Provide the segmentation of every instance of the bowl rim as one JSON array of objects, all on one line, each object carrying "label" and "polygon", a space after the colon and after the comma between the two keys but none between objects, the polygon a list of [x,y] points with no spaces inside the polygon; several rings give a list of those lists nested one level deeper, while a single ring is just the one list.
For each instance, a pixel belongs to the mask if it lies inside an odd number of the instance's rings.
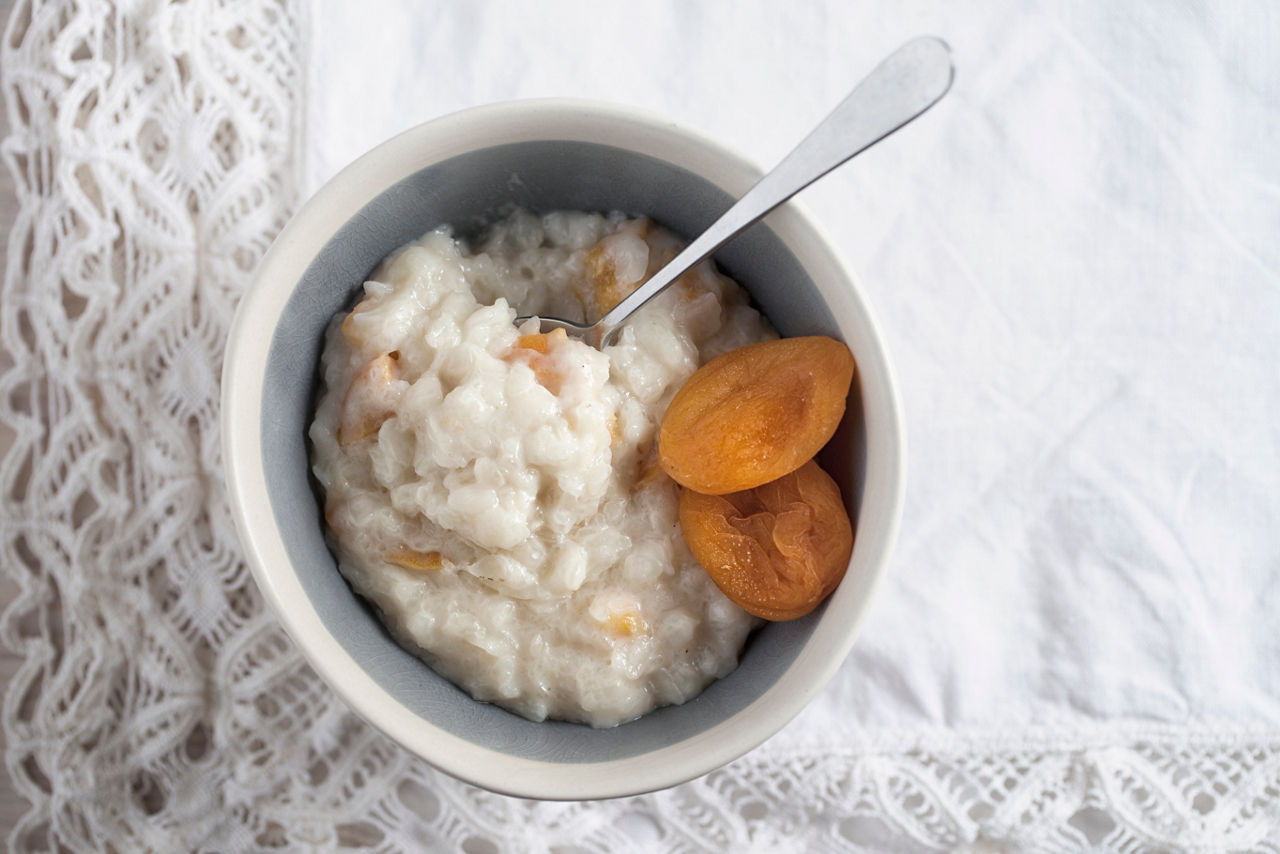
[{"label": "bowl rim", "polygon": [[701,776],[750,751],[781,729],[825,686],[846,658],[883,580],[900,521],[905,491],[905,445],[900,402],[883,339],[856,275],[840,260],[823,228],[793,199],[765,219],[811,274],[817,265],[834,277],[859,323],[864,352],[857,353],[868,448],[875,436],[875,454],[868,453],[853,561],[862,564],[864,596],[853,602],[850,585],[842,584],[792,664],[762,695],[726,720],[673,745],[619,759],[582,763],[524,759],[484,747],[430,723],[389,695],[347,652],[320,619],[293,570],[270,505],[261,446],[262,397],[268,353],[280,313],[317,251],[361,208],[397,182],[434,163],[478,148],[535,140],[565,140],[604,143],[666,160],[694,172],[738,198],[764,173],[750,160],[697,130],[651,112],[608,102],[570,98],[508,100],[461,110],[412,127],[363,154],[326,183],[294,214],[266,253],[241,300],[228,335],[222,374],[222,453],[232,515],[250,570],[277,618],[313,668],[357,714],[398,743],[450,775],[498,793],[529,798],[571,800],[628,796],[661,789]]}]

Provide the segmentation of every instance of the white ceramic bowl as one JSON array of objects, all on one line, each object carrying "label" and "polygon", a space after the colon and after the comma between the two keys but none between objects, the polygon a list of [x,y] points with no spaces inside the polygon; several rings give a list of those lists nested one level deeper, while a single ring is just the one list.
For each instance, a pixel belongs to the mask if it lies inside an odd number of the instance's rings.
[{"label": "white ceramic bowl", "polygon": [[860,289],[812,220],[790,202],[715,256],[784,335],[829,334],[848,342],[859,368],[845,420],[820,460],[839,483],[855,521],[855,545],[849,571],[837,591],[816,612],[800,620],[770,624],[751,635],[738,669],[683,706],[661,708],[631,723],[605,731],[563,722],[534,723],[467,696],[399,646],[344,582],[324,542],[321,511],[310,476],[306,432],[313,408],[324,325],[349,303],[380,258],[443,222],[470,229],[514,202],[536,210],[583,209],[647,214],[689,239],[758,179],[761,170],[713,141],[669,121],[598,103],[552,100],[502,103],[453,114],[408,131],[364,155],[321,189],[288,224],[267,254],[241,304],[228,343],[223,379],[223,448],[232,508],[248,561],[267,600],[315,669],[355,711],[399,743],[450,774],[498,792],[537,798],[582,799],[637,794],[692,779],[740,756],[778,731],[820,690],[844,660],[885,568],[902,507],[904,451],[899,406],[885,350]]}]

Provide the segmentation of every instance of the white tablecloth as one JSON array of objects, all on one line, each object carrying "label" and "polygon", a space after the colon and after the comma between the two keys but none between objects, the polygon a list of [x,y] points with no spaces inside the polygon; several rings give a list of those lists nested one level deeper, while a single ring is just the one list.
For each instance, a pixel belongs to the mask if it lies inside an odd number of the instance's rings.
[{"label": "white tablecloth", "polygon": [[[4,562],[25,590],[4,622],[5,639],[29,658],[4,707],[8,765],[34,809],[13,835],[20,851],[38,828],[77,851],[111,840],[124,848],[243,850],[279,842],[297,851],[355,843],[390,852],[494,843],[502,850],[1082,850],[1277,850],[1280,813],[1280,377],[1280,14],[1269,5],[912,2],[492,3],[175,4],[156,1],[15,12],[15,36],[2,50],[13,134],[4,147],[24,211],[10,244],[1,338],[17,356],[0,407],[20,437],[4,468]],[[216,367],[230,311],[257,257],[296,204],[345,163],[395,132],[459,108],[507,98],[562,95],[608,99],[668,114],[771,165],[887,52],[919,32],[946,37],[959,67],[954,89],[934,111],[802,195],[863,281],[896,365],[908,428],[908,500],[890,577],[850,658],[819,699],[779,735],[730,768],[666,793],[607,804],[534,804],[483,794],[435,773],[365,728],[313,677],[258,601],[227,524],[216,450]]]}]

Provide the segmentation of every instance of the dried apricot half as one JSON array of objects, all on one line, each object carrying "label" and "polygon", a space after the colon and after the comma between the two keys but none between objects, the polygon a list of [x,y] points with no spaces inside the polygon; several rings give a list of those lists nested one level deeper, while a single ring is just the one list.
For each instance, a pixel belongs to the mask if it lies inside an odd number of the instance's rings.
[{"label": "dried apricot half", "polygon": [[722,495],[706,495],[682,488],[678,507],[682,532],[691,552],[721,590],[733,602],[751,614],[770,620],[788,620],[806,615],[837,587],[845,572],[852,552],[853,531],[836,482],[811,459],[797,470],[771,482],[749,490]]},{"label": "dried apricot half", "polygon": [[814,456],[831,437],[842,418],[855,364],[847,345],[823,335],[760,342],[731,350],[699,368],[676,393],[664,416],[658,437],[661,467],[680,485],[705,494],[723,494],[753,488],[792,472]]}]

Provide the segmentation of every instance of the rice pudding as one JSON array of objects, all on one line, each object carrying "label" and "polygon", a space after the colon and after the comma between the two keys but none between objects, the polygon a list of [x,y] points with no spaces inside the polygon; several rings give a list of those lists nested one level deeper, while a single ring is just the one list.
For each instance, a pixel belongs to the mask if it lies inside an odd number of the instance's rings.
[{"label": "rice pudding", "polygon": [[518,209],[471,244],[442,227],[392,254],[374,272],[353,312],[333,319],[321,362],[324,386],[310,431],[315,475],[323,489],[331,543],[351,587],[375,605],[396,639],[478,700],[493,702],[533,720],[554,718],[612,727],[657,707],[686,701],[734,669],[747,634],[757,621],[723,595],[686,548],[677,519],[677,486],[660,470],[656,454],[657,428],[673,395],[700,364],[737,347],[776,336],[739,287],[705,261],[637,313],[604,352],[558,334],[539,335],[535,323],[516,328],[516,313],[594,320],[682,248],[675,236],[644,219],[566,211],[537,216]]}]

